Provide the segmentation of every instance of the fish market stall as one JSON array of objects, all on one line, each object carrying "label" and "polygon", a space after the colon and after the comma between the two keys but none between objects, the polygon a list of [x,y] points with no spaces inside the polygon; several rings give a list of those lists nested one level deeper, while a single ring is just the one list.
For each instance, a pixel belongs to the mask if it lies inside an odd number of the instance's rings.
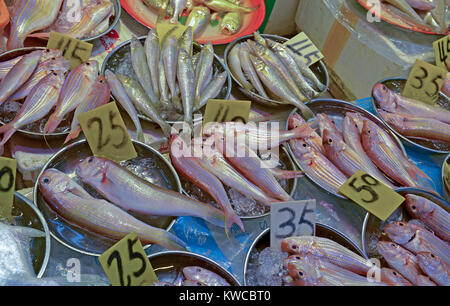
[{"label": "fish market stall", "polygon": [[[0,0],[0,29],[0,232],[1,236],[0,255],[0,285],[51,286],[235,286],[449,286],[449,170],[450,120],[448,90],[450,62],[437,62],[432,43],[448,36],[447,1],[382,1],[372,17],[380,17],[381,22],[366,22],[372,0],[312,0],[286,1],[286,7],[298,9],[295,19],[291,9],[284,29],[280,24],[281,0],[77,0]],[[431,81],[438,89],[432,103],[404,94],[408,76],[417,59],[437,67],[441,73]],[[277,28],[285,37],[263,31]],[[428,76],[415,78],[425,83]],[[291,33],[294,22],[299,30]]]}]

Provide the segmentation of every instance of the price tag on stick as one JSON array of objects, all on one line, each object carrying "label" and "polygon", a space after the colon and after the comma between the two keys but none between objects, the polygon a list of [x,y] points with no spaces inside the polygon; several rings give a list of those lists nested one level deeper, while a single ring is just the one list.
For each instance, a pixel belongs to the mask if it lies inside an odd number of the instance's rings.
[{"label": "price tag on stick", "polygon": [[216,122],[220,123],[227,122],[237,122],[248,123],[251,105],[251,101],[227,100],[217,100],[211,99],[207,104],[205,111],[204,120],[204,124],[212,122]]},{"label": "price tag on stick", "polygon": [[270,244],[272,248],[279,249],[281,248],[281,243],[283,239],[296,236],[315,236],[316,210],[316,200],[307,200],[305,201],[299,201],[276,203],[271,203],[271,233]]},{"label": "price tag on stick", "polygon": [[351,177],[338,191],[383,221],[387,220],[392,214],[405,200],[405,198],[383,183],[374,178],[370,175],[361,170],[360,170]]},{"label": "price tag on stick", "polygon": [[95,156],[106,158],[117,162],[132,159],[137,157],[137,153],[118,109],[116,103],[112,102],[88,112],[81,114],[77,117],[91,149]]},{"label": "price tag on stick", "polygon": [[0,218],[7,218],[11,217],[14,198],[15,184],[16,178],[17,160],[3,157],[0,157]]},{"label": "price tag on stick", "polygon": [[447,69],[446,62],[449,58],[450,48],[450,35],[438,40],[433,43],[434,53],[435,51],[436,64],[437,66],[442,68]]},{"label": "price tag on stick", "polygon": [[404,89],[403,92],[403,96],[421,101],[428,104],[434,104],[438,100],[440,91],[443,85],[447,75],[447,70],[417,59],[416,62],[412,69]]},{"label": "price tag on stick", "polygon": [[308,66],[312,65],[324,58],[324,56],[316,46],[312,42],[308,36],[303,32],[297,35],[290,40],[285,43],[286,46],[303,59],[304,63]]},{"label": "price tag on stick", "polygon": [[149,260],[146,255],[141,243],[136,233],[132,232],[99,257],[99,261],[112,286],[151,286],[158,281],[157,277]]},{"label": "price tag on stick", "polygon": [[93,49],[93,45],[89,43],[82,41],[60,33],[52,31],[50,34],[49,40],[47,44],[47,48],[52,49],[58,49],[63,51],[63,56],[70,61],[71,65],[71,69],[73,69],[79,65],[89,60]]},{"label": "price tag on stick", "polygon": [[157,23],[156,31],[158,35],[161,47],[162,47],[166,39],[171,36],[175,36],[177,40],[183,35],[186,30],[187,30],[188,26],[184,26],[180,24],[161,23]]}]

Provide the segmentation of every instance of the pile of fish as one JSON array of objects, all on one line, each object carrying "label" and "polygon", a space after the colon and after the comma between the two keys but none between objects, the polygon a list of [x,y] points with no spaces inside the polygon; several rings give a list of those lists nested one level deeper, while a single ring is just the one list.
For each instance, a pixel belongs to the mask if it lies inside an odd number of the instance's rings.
[{"label": "pile of fish", "polygon": [[199,53],[193,55],[193,41],[192,28],[189,27],[178,41],[174,36],[170,36],[161,42],[156,32],[152,29],[149,33],[143,46],[137,38],[133,38],[130,45],[133,70],[137,79],[107,70],[105,74],[115,98],[129,114],[135,124],[138,131],[142,131],[137,114],[137,110],[158,124],[168,138],[171,133],[171,127],[165,120],[183,120],[192,126],[193,122],[193,114],[202,109],[210,99],[216,98],[222,90],[228,78],[227,71],[221,72],[214,68],[214,51],[211,43],[206,44]]},{"label": "pile of fish", "polygon": [[160,281],[154,284],[154,286],[207,286],[211,287],[216,286],[230,286],[230,284],[223,278],[217,274],[204,268],[197,266],[189,266],[185,267],[175,281],[171,282]]},{"label": "pile of fish", "polygon": [[376,84],[373,90],[373,95],[379,107],[379,113],[390,126],[400,134],[412,140],[417,139],[426,139],[449,143],[450,145],[450,111],[438,106],[434,106],[415,100],[404,97],[391,90],[382,84]]},{"label": "pile of fish", "polygon": [[400,19],[406,23],[418,27],[431,26],[437,33],[446,34],[448,33],[448,20],[447,16],[448,10],[448,1],[444,0],[381,0],[381,9],[386,11]]},{"label": "pile of fish", "polygon": [[11,50],[24,47],[24,42],[27,37],[34,37],[48,39],[50,31],[54,31],[80,39],[93,37],[103,33],[110,27],[110,19],[115,13],[113,3],[109,0],[80,0],[79,5],[70,0],[14,0],[9,10],[10,14],[10,32],[7,44],[7,50]]},{"label": "pile of fish", "polygon": [[[267,206],[274,202],[291,201],[291,197],[280,184],[279,179],[292,179],[303,175],[303,172],[282,170],[267,166],[257,153],[258,143],[264,141],[278,148],[282,143],[306,134],[305,130],[309,130],[307,124],[292,131],[279,131],[275,134],[268,133],[264,134],[245,125],[227,123],[229,124],[218,124],[216,128],[209,130],[205,130],[206,139],[195,139],[191,141],[185,141],[182,135],[172,136],[170,143],[170,152],[172,163],[178,171],[188,180],[208,194],[219,204],[225,213],[227,223],[226,228],[228,232],[234,222],[244,231],[243,224],[233,208],[224,185],[235,190],[249,198]],[[236,137],[230,148],[230,141],[226,140],[232,135]],[[272,141],[276,136],[276,140]]]},{"label": "pile of fish", "polygon": [[253,12],[256,8],[249,8],[241,5],[242,0],[143,0],[143,3],[149,7],[156,10],[160,16],[169,16],[171,23],[177,23],[185,10],[188,17],[185,25],[193,27],[195,37],[198,37],[205,29],[210,22],[215,20],[220,14],[224,14],[219,27],[221,32],[226,35],[232,35],[238,32],[242,25],[242,15]]},{"label": "pile of fish", "polygon": [[[318,123],[320,134],[313,130],[307,137],[290,140],[290,146],[295,156],[302,169],[317,183],[330,192],[337,194],[340,187],[352,176],[358,171],[362,170],[383,182],[389,186],[393,186],[389,178],[398,185],[409,187],[424,188],[424,182],[420,183],[419,178],[429,179],[427,175],[408,159],[394,139],[374,122],[357,113],[347,112],[343,121],[342,132],[338,128],[332,119],[325,114],[317,114],[316,119]],[[305,120],[296,113],[289,118],[289,128],[294,129],[305,124]]]},{"label": "pile of fish", "polygon": [[[78,115],[110,102],[110,90],[105,78],[99,74],[98,63],[94,61],[89,61],[78,66],[67,74],[70,68],[70,62],[64,59],[60,50],[52,49],[34,51],[28,54],[0,63],[0,106],[9,119],[7,123],[0,128],[0,132],[3,136],[0,146],[1,149],[11,137],[21,128],[44,134],[53,133],[60,127],[61,123],[69,118],[73,111],[75,111],[72,122],[71,130],[65,142],[77,138],[82,130],[77,119]],[[67,131],[67,126],[62,129]]]},{"label": "pile of fish", "polygon": [[311,111],[304,103],[318,96],[320,92],[326,91],[326,87],[317,77],[301,58],[286,46],[270,39],[266,39],[257,32],[254,33],[255,40],[248,40],[235,46],[230,52],[228,56],[228,64],[230,71],[243,88],[249,91],[253,92],[266,99],[270,98],[284,103],[291,104],[300,109],[306,118],[310,118],[315,117]]},{"label": "pile of fish", "polygon": [[416,195],[408,194],[406,197],[406,202],[405,206],[409,216],[413,219],[408,222],[392,222],[386,225],[383,230],[387,237],[391,241],[383,240],[379,241],[377,245],[378,252],[392,269],[382,268],[382,280],[391,285],[406,286],[416,285],[419,286],[450,286],[450,216],[448,212],[433,202],[427,199]]}]

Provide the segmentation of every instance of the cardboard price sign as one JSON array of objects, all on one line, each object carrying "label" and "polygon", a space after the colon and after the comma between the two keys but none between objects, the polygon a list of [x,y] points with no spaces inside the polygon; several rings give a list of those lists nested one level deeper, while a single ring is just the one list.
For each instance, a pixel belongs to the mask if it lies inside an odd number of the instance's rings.
[{"label": "cardboard price sign", "polygon": [[449,58],[450,48],[450,35],[438,40],[433,43],[434,53],[435,51],[436,64],[437,66],[442,68],[447,69],[446,62]]},{"label": "cardboard price sign", "polygon": [[296,54],[301,57],[306,65],[310,66],[323,59],[324,55],[320,51],[312,42],[308,36],[303,32],[297,35],[290,40],[284,44],[289,48]]},{"label": "cardboard price sign", "polygon": [[77,117],[91,149],[95,156],[109,159],[118,162],[135,158],[137,157],[137,153],[135,149],[130,136],[116,104],[113,102],[97,108],[91,111],[81,114]]},{"label": "cardboard price sign", "polygon": [[7,218],[11,217],[14,198],[15,184],[16,179],[17,163],[15,159],[0,157],[0,218]]},{"label": "cardboard price sign", "polygon": [[300,201],[276,203],[271,203],[271,233],[270,244],[272,248],[279,249],[281,248],[281,243],[283,239],[295,236],[315,236],[316,210],[316,200],[307,200],[305,201]]},{"label": "cardboard price sign", "polygon": [[52,49],[58,49],[63,51],[63,57],[70,61],[71,65],[71,69],[73,69],[79,65],[89,60],[93,49],[93,45],[89,43],[82,41],[60,33],[52,31],[50,34],[49,40],[47,44],[47,48]]},{"label": "cardboard price sign", "polygon": [[417,59],[416,62],[412,69],[402,94],[405,97],[421,101],[428,104],[434,104],[438,100],[440,92],[447,75],[447,70]]},{"label": "cardboard price sign", "polygon": [[204,125],[211,122],[216,122],[220,123],[227,122],[237,122],[248,123],[250,112],[251,105],[251,101],[227,100],[219,100],[211,99],[207,104],[205,111],[204,120]]},{"label": "cardboard price sign", "polygon": [[163,46],[167,38],[171,36],[175,36],[177,40],[181,37],[186,30],[187,30],[188,26],[184,26],[180,24],[161,23],[157,23],[156,31],[158,35],[161,47]]},{"label": "cardboard price sign", "polygon": [[383,183],[374,178],[370,175],[361,170],[360,170],[351,177],[338,191],[383,221],[387,220],[392,214],[405,200],[405,198]]},{"label": "cardboard price sign", "polygon": [[132,232],[112,247],[99,257],[99,261],[112,286],[151,286],[158,281],[157,277],[149,260],[146,255],[141,243],[136,233]]}]

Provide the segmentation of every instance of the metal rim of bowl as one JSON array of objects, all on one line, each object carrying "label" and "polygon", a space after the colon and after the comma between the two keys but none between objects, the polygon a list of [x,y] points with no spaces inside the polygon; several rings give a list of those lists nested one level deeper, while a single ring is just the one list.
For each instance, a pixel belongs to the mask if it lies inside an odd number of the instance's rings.
[{"label": "metal rim of bowl", "polygon": [[[216,62],[220,64],[220,65],[227,74],[227,83],[228,89],[224,100],[229,100],[231,95],[232,87],[232,77],[227,65],[224,63],[216,53],[214,53],[214,57]],[[102,75],[105,75],[108,63],[113,56],[121,49],[131,44],[131,39],[126,41],[115,47],[113,51],[107,55],[102,65],[101,72]],[[146,116],[138,113],[138,117],[142,120],[152,123],[156,123]],[[136,37],[139,41],[145,40],[148,36],[142,36],[140,37]],[[167,123],[171,124],[175,124],[181,121],[166,121]],[[203,115],[197,118],[194,122],[203,120]],[[202,49],[204,46],[197,43],[193,43]],[[111,95],[115,102],[117,100]]]},{"label": "metal rim of bowl", "polygon": [[[236,82],[239,90],[259,103],[264,104],[268,106],[275,107],[282,105],[286,105],[290,104],[279,101],[262,97],[262,96],[256,93],[246,90],[242,85],[231,72],[231,69],[229,69],[228,61],[228,57],[231,51],[235,46],[237,44],[244,40],[250,39],[254,39],[254,35],[251,34],[238,38],[232,42],[226,47],[224,55],[224,62],[230,74],[232,79]],[[321,59],[319,62],[318,62],[325,75],[326,85],[325,83],[326,89],[322,93],[327,91],[329,87],[329,74],[325,64]],[[260,34],[261,36],[281,42],[285,42],[290,39],[276,35],[270,34]]]},{"label": "metal rim of bowl", "polygon": [[[450,204],[445,199],[441,198],[434,194],[427,191],[415,188],[407,187],[402,187],[404,188],[399,188],[395,190],[397,193],[412,194],[424,197],[432,201],[444,209],[448,212],[450,212]],[[367,227],[369,222],[369,218],[374,217],[369,213],[367,213],[364,219],[363,224],[361,237],[362,243],[361,242],[363,252],[367,255],[366,245]],[[445,203],[448,206],[444,206]],[[436,202],[441,202],[437,204]]]},{"label": "metal rim of bowl", "polygon": [[[41,133],[28,131],[22,129],[18,129],[17,132],[26,136],[30,138],[36,139],[40,139],[48,137],[49,138],[59,138],[68,135],[70,131],[64,132],[54,133],[50,133],[45,135]],[[34,51],[41,50],[45,50],[48,48],[42,47],[24,47],[26,48],[21,48],[12,50],[5,52],[0,55],[0,63],[4,57],[16,52],[24,52],[24,54],[27,54]],[[0,125],[4,125],[7,124],[0,120]]]},{"label": "metal rim of bowl", "polygon": [[445,173],[446,163],[447,165],[450,161],[450,153],[449,156],[448,154],[444,160],[442,167],[441,173],[443,188],[443,192],[447,199],[450,199],[450,190],[447,190],[445,180]]},{"label": "metal rim of bowl", "polygon": [[82,40],[82,41],[89,42],[93,41],[104,36],[114,29],[114,28],[119,22],[121,17],[122,9],[120,2],[120,0],[115,0],[111,1],[113,2],[115,13],[115,17],[113,21],[107,30],[95,36],[83,39]]},{"label": "metal rim of bowl", "polygon": [[234,275],[221,266],[221,265],[213,260],[202,255],[190,252],[184,251],[161,251],[163,252],[159,252],[152,254],[148,255],[148,257],[150,261],[155,258],[164,256],[169,255],[183,255],[193,257],[204,261],[214,266],[237,284],[237,286],[241,286],[241,284]]},{"label": "metal rim of bowl", "polygon": [[45,235],[45,241],[46,239],[45,246],[46,250],[45,251],[44,259],[42,263],[41,267],[37,275],[37,278],[42,278],[43,274],[44,274],[49,262],[51,249],[51,240],[50,231],[47,223],[43,215],[37,208],[29,199],[17,192],[15,192],[15,198],[16,198],[23,202],[31,208],[38,218],[43,228]]},{"label": "metal rim of bowl", "polygon": [[[38,204],[39,184],[39,180],[43,173],[46,171],[53,161],[66,152],[77,146],[87,143],[87,139],[83,139],[63,148],[59,151],[46,163],[37,177],[33,192],[33,201],[35,206],[39,208]],[[172,173],[177,185],[178,191],[180,193],[182,193],[182,189],[181,184],[179,177],[177,173],[173,167],[164,156],[156,150],[150,146],[144,143],[132,139],[133,144],[140,146],[150,151],[154,154],[161,160],[165,163],[168,168]],[[50,230],[50,234],[53,238],[66,247],[81,254],[97,257],[103,254],[98,254],[85,251],[79,249],[62,240],[58,237]],[[177,218],[178,217],[172,217],[174,218],[169,225],[165,230],[170,231],[175,223]],[[144,250],[146,250],[152,246],[152,244],[144,245]],[[46,203],[47,207],[49,205]]]},{"label": "metal rim of bowl", "polygon": [[[270,231],[270,227],[269,227],[259,234],[258,236],[253,242],[250,247],[245,259],[244,266],[243,276],[244,282],[244,286],[248,286],[246,274],[250,260],[251,255],[253,250],[255,249],[257,245]],[[321,227],[329,231],[334,233],[339,236],[352,246],[358,251],[360,256],[366,258],[364,259],[368,259],[368,258],[364,250],[360,247],[348,237],[340,231],[334,228],[322,223],[316,223],[316,226]]]},{"label": "metal rim of bowl", "polygon": [[[366,110],[354,104],[340,100],[334,99],[316,99],[306,105],[311,106],[312,104],[316,104],[324,102],[332,102],[340,104],[343,106],[347,107],[356,112],[358,112],[381,127],[385,126],[384,130],[389,133],[389,134],[398,145],[406,157],[407,153],[403,145],[396,135],[392,133],[391,129],[390,129],[377,117],[372,114]],[[326,189],[319,184],[308,175],[308,172],[305,173],[309,180],[326,192],[339,198],[345,200],[349,200],[349,199],[339,194],[330,191]],[[294,153],[290,144],[286,142],[286,146],[294,162],[299,169],[303,170]],[[289,129],[289,118],[299,110],[295,109],[290,113],[286,125],[286,129]]]},{"label": "metal rim of bowl", "polygon": [[[398,132],[387,122],[385,120],[379,113],[377,103],[372,93],[371,92],[372,104],[377,117],[392,131],[404,142],[408,145],[413,149],[422,153],[430,153],[446,154],[450,153],[450,149],[445,151],[429,148],[415,142],[404,136]],[[408,79],[401,77],[396,77],[394,78],[387,78],[379,81],[377,84],[382,84],[387,81],[404,80]],[[448,99],[450,99],[441,92],[440,95]]]}]

